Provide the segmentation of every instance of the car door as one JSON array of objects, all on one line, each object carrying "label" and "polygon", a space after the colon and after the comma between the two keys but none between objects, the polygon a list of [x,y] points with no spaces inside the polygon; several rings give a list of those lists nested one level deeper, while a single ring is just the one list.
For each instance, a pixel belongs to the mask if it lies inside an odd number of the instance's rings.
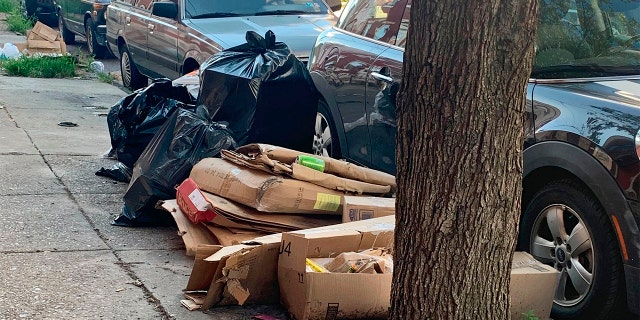
[{"label": "car door", "polygon": [[372,22],[367,35],[373,39],[390,45],[388,49],[384,50],[375,60],[368,74],[366,84],[366,109],[369,131],[369,138],[371,147],[372,167],[379,170],[392,173],[396,173],[395,151],[396,129],[396,98],[402,73],[403,49],[409,22],[410,1],[405,0],[385,1],[377,10],[379,18]]},{"label": "car door", "polygon": [[125,31],[126,37],[126,43],[134,62],[139,69],[147,70],[149,65],[146,52],[147,48],[148,27],[149,22],[151,5],[154,0],[134,0],[134,3],[130,10],[124,12]]},{"label": "car door", "polygon": [[[172,78],[176,78],[180,76],[177,50],[178,36],[178,20],[180,17],[171,18],[161,17],[151,14],[147,27],[148,32],[147,39],[147,56],[150,64],[154,66],[154,70],[155,76],[166,76]],[[181,10],[179,10],[178,16],[181,16]],[[155,3],[160,0],[154,0]]]},{"label": "car door", "polygon": [[378,1],[361,1],[354,4],[360,7],[347,11],[347,16],[341,17],[340,28],[350,33],[358,35],[358,37],[337,35],[333,40],[334,49],[327,50],[328,54],[324,59],[325,68],[330,84],[334,90],[335,102],[342,121],[336,125],[342,125],[345,136],[345,145],[341,145],[343,155],[353,161],[366,166],[372,166],[372,148],[368,125],[369,119],[366,108],[366,101],[375,99],[375,92],[365,91],[371,67],[378,56],[388,49],[389,45],[380,41],[373,41],[376,26],[384,20],[380,18],[380,5]]}]

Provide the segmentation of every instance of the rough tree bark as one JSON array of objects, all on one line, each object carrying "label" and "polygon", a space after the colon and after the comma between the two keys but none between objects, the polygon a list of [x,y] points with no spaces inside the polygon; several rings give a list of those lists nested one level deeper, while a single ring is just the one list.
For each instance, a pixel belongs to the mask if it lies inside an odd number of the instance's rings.
[{"label": "rough tree bark", "polygon": [[526,85],[532,67],[538,0],[423,1],[413,0],[408,38],[404,59],[403,80],[398,98],[397,178],[398,182],[394,275],[392,290],[391,319],[507,319],[509,310],[509,281],[510,267],[517,236],[517,226],[520,215],[523,127]]}]

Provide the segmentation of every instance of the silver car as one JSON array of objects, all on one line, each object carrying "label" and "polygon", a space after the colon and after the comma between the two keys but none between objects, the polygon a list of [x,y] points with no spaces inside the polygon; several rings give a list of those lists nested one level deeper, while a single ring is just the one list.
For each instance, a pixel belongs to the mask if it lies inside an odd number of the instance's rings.
[{"label": "silver car", "polygon": [[173,79],[197,69],[204,60],[222,50],[245,43],[245,35],[248,30],[264,35],[269,29],[275,33],[277,41],[286,43],[294,54],[302,60],[306,61],[317,36],[322,31],[334,25],[336,18],[332,11],[341,9],[341,0],[332,0],[330,4],[322,0],[243,0],[239,1],[217,0],[183,0],[165,1],[143,0],[114,0],[108,8],[106,16],[107,36],[108,47],[113,54],[120,59],[123,84],[132,89],[143,87],[148,83],[147,78],[166,77]]}]

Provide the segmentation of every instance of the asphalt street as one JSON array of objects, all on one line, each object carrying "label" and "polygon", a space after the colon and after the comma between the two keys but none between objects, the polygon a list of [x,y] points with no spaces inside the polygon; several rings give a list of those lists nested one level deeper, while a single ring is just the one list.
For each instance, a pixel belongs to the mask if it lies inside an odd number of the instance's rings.
[{"label": "asphalt street", "polygon": [[[117,86],[90,79],[47,79],[19,78],[0,75],[0,284],[0,319],[250,319],[259,314],[271,315],[278,319],[287,319],[281,306],[235,307],[213,309],[207,312],[187,310],[179,304],[193,264],[193,258],[185,255],[184,245],[174,226],[164,227],[130,228],[112,226],[110,221],[121,212],[123,194],[128,186],[94,174],[99,168],[114,165],[114,160],[102,157],[110,148],[106,114],[117,101],[128,94]],[[0,43],[24,41],[23,36],[0,31]],[[78,126],[60,126],[61,122],[72,122]]]}]

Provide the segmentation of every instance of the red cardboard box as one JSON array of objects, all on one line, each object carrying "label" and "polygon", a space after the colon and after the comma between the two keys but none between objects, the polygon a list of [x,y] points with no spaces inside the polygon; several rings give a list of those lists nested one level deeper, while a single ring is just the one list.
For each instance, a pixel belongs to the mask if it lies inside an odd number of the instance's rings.
[{"label": "red cardboard box", "polygon": [[196,223],[205,222],[213,220],[216,216],[212,206],[207,200],[196,184],[191,178],[188,178],[178,186],[176,196],[177,203],[180,209],[188,218],[191,222]]}]

